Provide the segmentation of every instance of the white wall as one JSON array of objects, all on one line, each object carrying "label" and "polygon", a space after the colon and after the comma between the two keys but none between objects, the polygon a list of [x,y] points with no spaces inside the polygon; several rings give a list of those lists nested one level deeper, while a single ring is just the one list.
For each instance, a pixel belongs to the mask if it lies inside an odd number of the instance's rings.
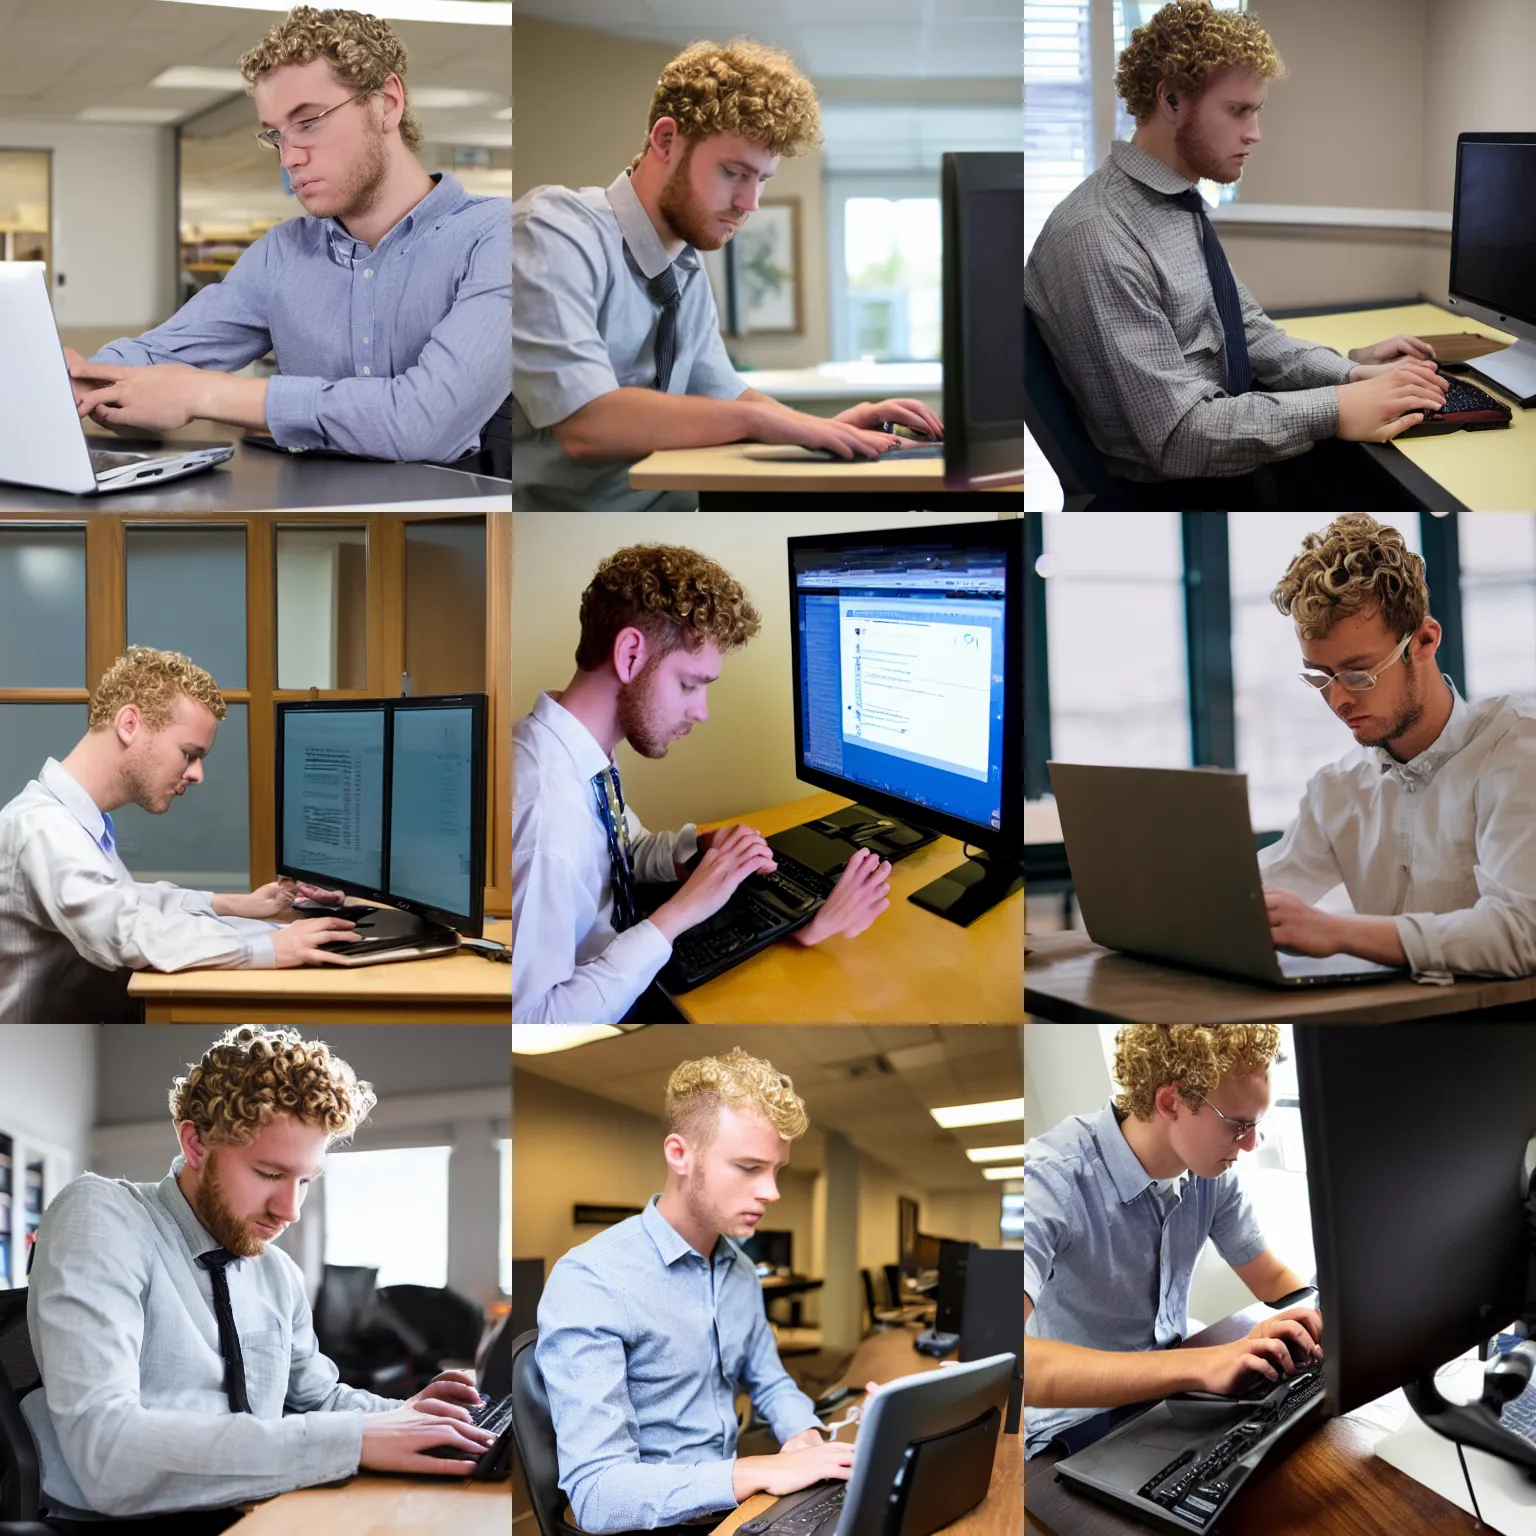
[{"label": "white wall", "polygon": [[0,148],[52,150],[53,307],[60,329],[105,328],[132,335],[164,320],[176,308],[176,255],[174,221],[174,139],[169,128],[58,123],[0,119]]}]

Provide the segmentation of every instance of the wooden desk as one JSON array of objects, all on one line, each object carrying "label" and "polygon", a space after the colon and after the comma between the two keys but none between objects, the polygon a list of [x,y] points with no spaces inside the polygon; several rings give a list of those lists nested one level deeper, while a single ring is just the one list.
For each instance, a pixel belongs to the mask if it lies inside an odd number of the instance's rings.
[{"label": "wooden desk", "polygon": [[1034,1017],[1061,1022],[1220,1023],[1231,1022],[1398,1023],[1528,1004],[1536,997],[1536,977],[1511,980],[1466,980],[1444,988],[1407,980],[1365,985],[1274,989],[1136,960],[1095,944],[1082,932],[1030,936],[1025,964],[1025,1007]]},{"label": "wooden desk", "polygon": [[[1378,1422],[1347,1416],[1325,1420],[1299,1444],[1266,1457],[1218,1522],[1220,1536],[1468,1536],[1486,1529],[1457,1507],[1375,1456],[1372,1447],[1388,1431]],[[1030,1536],[1146,1536],[1152,1527],[1071,1491],[1050,1474],[1062,1453],[1048,1449],[1027,1462],[1025,1495]],[[1189,1346],[1218,1344],[1243,1335],[1269,1308],[1248,1308],[1190,1337]]]},{"label": "wooden desk", "polygon": [[[1023,1434],[1008,1435],[1000,1432],[988,1495],[984,1502],[944,1529],[956,1536],[1017,1536],[1022,1522],[1023,1489]],[[834,1386],[847,1385],[862,1388],[868,1380],[883,1382],[940,1368],[940,1362],[915,1350],[912,1342],[918,1330],[912,1326],[879,1331],[860,1343],[845,1374]],[[709,1536],[730,1536],[745,1522],[757,1517],[775,1502],[774,1495],[762,1494],[749,1498],[716,1527]],[[847,1430],[839,1438],[849,1440]],[[858,1425],[851,1426],[855,1439]]]},{"label": "wooden desk", "polygon": [[[907,895],[963,861],[962,844],[944,836],[891,866],[890,906],[865,932],[853,938],[834,938],[807,949],[788,939],[772,945],[712,981],[672,998],[676,1007],[693,1023],[1021,1023],[1024,894],[1022,889],[964,928],[909,902]],[[855,803],[829,793],[819,794],[737,818],[767,836]]]},{"label": "wooden desk", "polygon": [[487,1482],[393,1476],[362,1473],[343,1487],[296,1490],[257,1506],[231,1529],[241,1536],[349,1536],[508,1536],[512,1521],[511,1481]]},{"label": "wooden desk", "polygon": [[[442,957],[362,967],[306,966],[293,969],[193,970],[173,974],[139,971],[130,980],[129,995],[143,1000],[147,1023],[243,1023],[256,1018],[265,1023],[511,1023],[511,967],[466,951]],[[487,921],[483,936],[510,946],[510,921]]]},{"label": "wooden desk", "polygon": [[896,449],[875,460],[832,463],[824,461],[772,462],[747,459],[744,452],[752,445],[741,443],[713,447],[655,452],[632,467],[628,476],[632,490],[698,491],[701,510],[784,510],[786,497],[798,499],[809,493],[821,497],[823,504],[838,510],[1003,510],[1022,505],[1022,479],[1018,487],[984,491],[949,491],[944,488],[942,459],[902,460]]},{"label": "wooden desk", "polygon": [[[1536,508],[1536,411],[1520,409],[1495,386],[1471,374],[1467,380],[1513,406],[1513,425],[1507,430],[1453,433],[1435,437],[1396,439],[1392,443],[1360,445],[1403,487],[1409,498],[1423,510],[1507,510]],[[1427,303],[1417,305],[1292,318],[1277,322],[1289,335],[1328,346],[1342,353],[1403,332],[1428,335],[1470,331],[1508,342],[1515,338],[1473,319]]]}]

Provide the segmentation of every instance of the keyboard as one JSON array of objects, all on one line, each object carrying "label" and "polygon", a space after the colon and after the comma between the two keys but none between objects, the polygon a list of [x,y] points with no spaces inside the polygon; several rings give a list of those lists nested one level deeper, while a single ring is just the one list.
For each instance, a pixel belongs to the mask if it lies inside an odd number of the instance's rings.
[{"label": "keyboard", "polygon": [[1427,414],[1424,421],[1400,434],[1404,437],[1435,435],[1461,430],[1480,430],[1511,426],[1512,409],[1487,392],[1456,377],[1447,377],[1448,389],[1445,405],[1441,411]]},{"label": "keyboard", "polygon": [[[475,1480],[497,1480],[509,1477],[511,1472],[511,1434],[513,1399],[509,1392],[505,1397],[494,1401],[482,1395],[480,1406],[470,1410],[471,1418],[476,1425],[496,1435],[496,1441],[476,1459],[475,1470],[470,1476]],[[425,1450],[423,1454],[439,1459],[452,1460],[467,1460],[467,1453],[453,1446],[441,1445]]]},{"label": "keyboard", "polygon": [[815,1536],[834,1527],[842,1512],[847,1484],[840,1480],[828,1480],[811,1486],[778,1500],[762,1515],[741,1526],[742,1536]]}]

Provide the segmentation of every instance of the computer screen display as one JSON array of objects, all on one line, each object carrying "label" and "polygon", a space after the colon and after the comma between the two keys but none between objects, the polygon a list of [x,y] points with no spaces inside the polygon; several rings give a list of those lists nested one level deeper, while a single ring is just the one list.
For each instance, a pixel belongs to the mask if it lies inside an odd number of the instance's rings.
[{"label": "computer screen display", "polygon": [[293,710],[286,715],[283,750],[279,768],[284,813],[281,818],[279,857],[282,866],[369,892],[383,890],[385,707],[379,707]]},{"label": "computer screen display", "polygon": [[392,793],[390,824],[390,890],[392,895],[451,913],[468,912],[473,872],[473,716],[469,706],[450,706],[396,709],[392,747]]},{"label": "computer screen display", "polygon": [[[921,542],[790,540],[796,655],[797,756],[802,777],[862,799],[867,791],[910,807],[919,823],[928,811],[959,825],[956,835],[1001,836],[1005,814],[1005,717],[1010,683],[1005,608],[1007,564],[1000,540],[1009,524],[987,525],[991,542],[966,537],[971,529],[929,529]],[[931,817],[927,823],[948,831],[945,822]]]},{"label": "computer screen display", "polygon": [[740,1244],[744,1252],[756,1264],[767,1264],[776,1269],[792,1270],[793,1266],[793,1233],[786,1230],[756,1230]]},{"label": "computer screen display", "polygon": [[1536,325],[1536,182],[1536,135],[1462,135],[1458,145],[1449,290],[1457,296]]}]

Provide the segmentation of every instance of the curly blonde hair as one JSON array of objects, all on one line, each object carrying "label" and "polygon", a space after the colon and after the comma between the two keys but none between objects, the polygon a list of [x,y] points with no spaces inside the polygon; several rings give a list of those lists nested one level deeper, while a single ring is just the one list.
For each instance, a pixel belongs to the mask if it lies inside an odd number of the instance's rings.
[{"label": "curly blonde hair", "polygon": [[173,1125],[190,1120],[204,1143],[210,1146],[247,1146],[276,1115],[287,1113],[325,1132],[333,1140],[350,1136],[378,1102],[370,1084],[359,1080],[349,1064],[332,1055],[324,1041],[303,1039],[298,1030],[247,1025],[229,1028],[182,1077],[175,1079],[168,1098]]},{"label": "curly blonde hair", "polygon": [[225,719],[228,709],[212,677],[183,654],[132,645],[104,674],[91,697],[87,725],[92,732],[112,725],[119,710],[129,704],[137,705],[146,725],[153,731],[162,731],[170,725],[177,696],[185,696],[206,707],[218,721]]},{"label": "curly blonde hair", "polygon": [[1156,109],[1158,83],[1162,82],[1191,100],[1198,99],[1213,77],[1229,68],[1243,68],[1265,79],[1284,78],[1285,66],[1255,14],[1216,10],[1210,0],[1171,0],[1135,31],[1118,61],[1115,90],[1139,125],[1149,120]]},{"label": "curly blonde hair", "polygon": [[744,38],[722,45],[708,41],[696,42],[666,65],[657,83],[649,114],[646,145],[631,163],[631,173],[643,162],[651,131],[664,116],[675,120],[680,135],[691,143],[717,134],[731,134],[747,139],[774,155],[798,156],[821,141],[817,91],[788,54]]},{"label": "curly blonde hair", "polygon": [[660,659],[683,646],[695,651],[708,639],[723,652],[742,647],[760,629],[760,615],[740,583],[715,562],[686,547],[656,544],[625,547],[603,562],[581,597],[581,634],[575,657],[577,668],[588,672],[603,666],[621,629],[632,626],[641,630],[654,654]]},{"label": "curly blonde hair", "polygon": [[764,1060],[752,1057],[737,1046],[723,1055],[684,1062],[672,1072],[665,1091],[665,1132],[682,1136],[698,1152],[710,1147],[717,1133],[720,1108],[754,1112],[766,1118],[782,1138],[790,1141],[804,1134],[810,1124],[803,1101],[795,1094],[791,1079]]},{"label": "curly blonde hair", "polygon": [[[408,53],[387,22],[367,14],[345,9],[321,9],[300,5],[272,28],[258,45],[240,58],[237,67],[252,88],[270,72],[288,65],[303,65],[323,56],[334,79],[353,95],[379,90],[392,72],[399,77],[404,91]],[[406,148],[416,151],[424,140],[419,122],[409,106],[408,95],[398,128]]]},{"label": "curly blonde hair", "polygon": [[1322,533],[1312,532],[1303,538],[1302,548],[1270,595],[1279,612],[1293,618],[1302,639],[1324,639],[1338,620],[1378,610],[1396,637],[1417,632],[1429,612],[1429,594],[1423,560],[1408,548],[1402,532],[1363,513],[1340,514]]},{"label": "curly blonde hair", "polygon": [[1157,1090],[1165,1084],[1176,1084],[1184,1101],[1198,1113],[1202,1095],[1209,1096],[1224,1076],[1253,1074],[1266,1070],[1273,1061],[1282,1060],[1279,1027],[1272,1025],[1127,1025],[1116,1034],[1114,1077],[1122,1087],[1114,1101],[1118,1109],[1139,1119],[1149,1119],[1154,1113]]}]

